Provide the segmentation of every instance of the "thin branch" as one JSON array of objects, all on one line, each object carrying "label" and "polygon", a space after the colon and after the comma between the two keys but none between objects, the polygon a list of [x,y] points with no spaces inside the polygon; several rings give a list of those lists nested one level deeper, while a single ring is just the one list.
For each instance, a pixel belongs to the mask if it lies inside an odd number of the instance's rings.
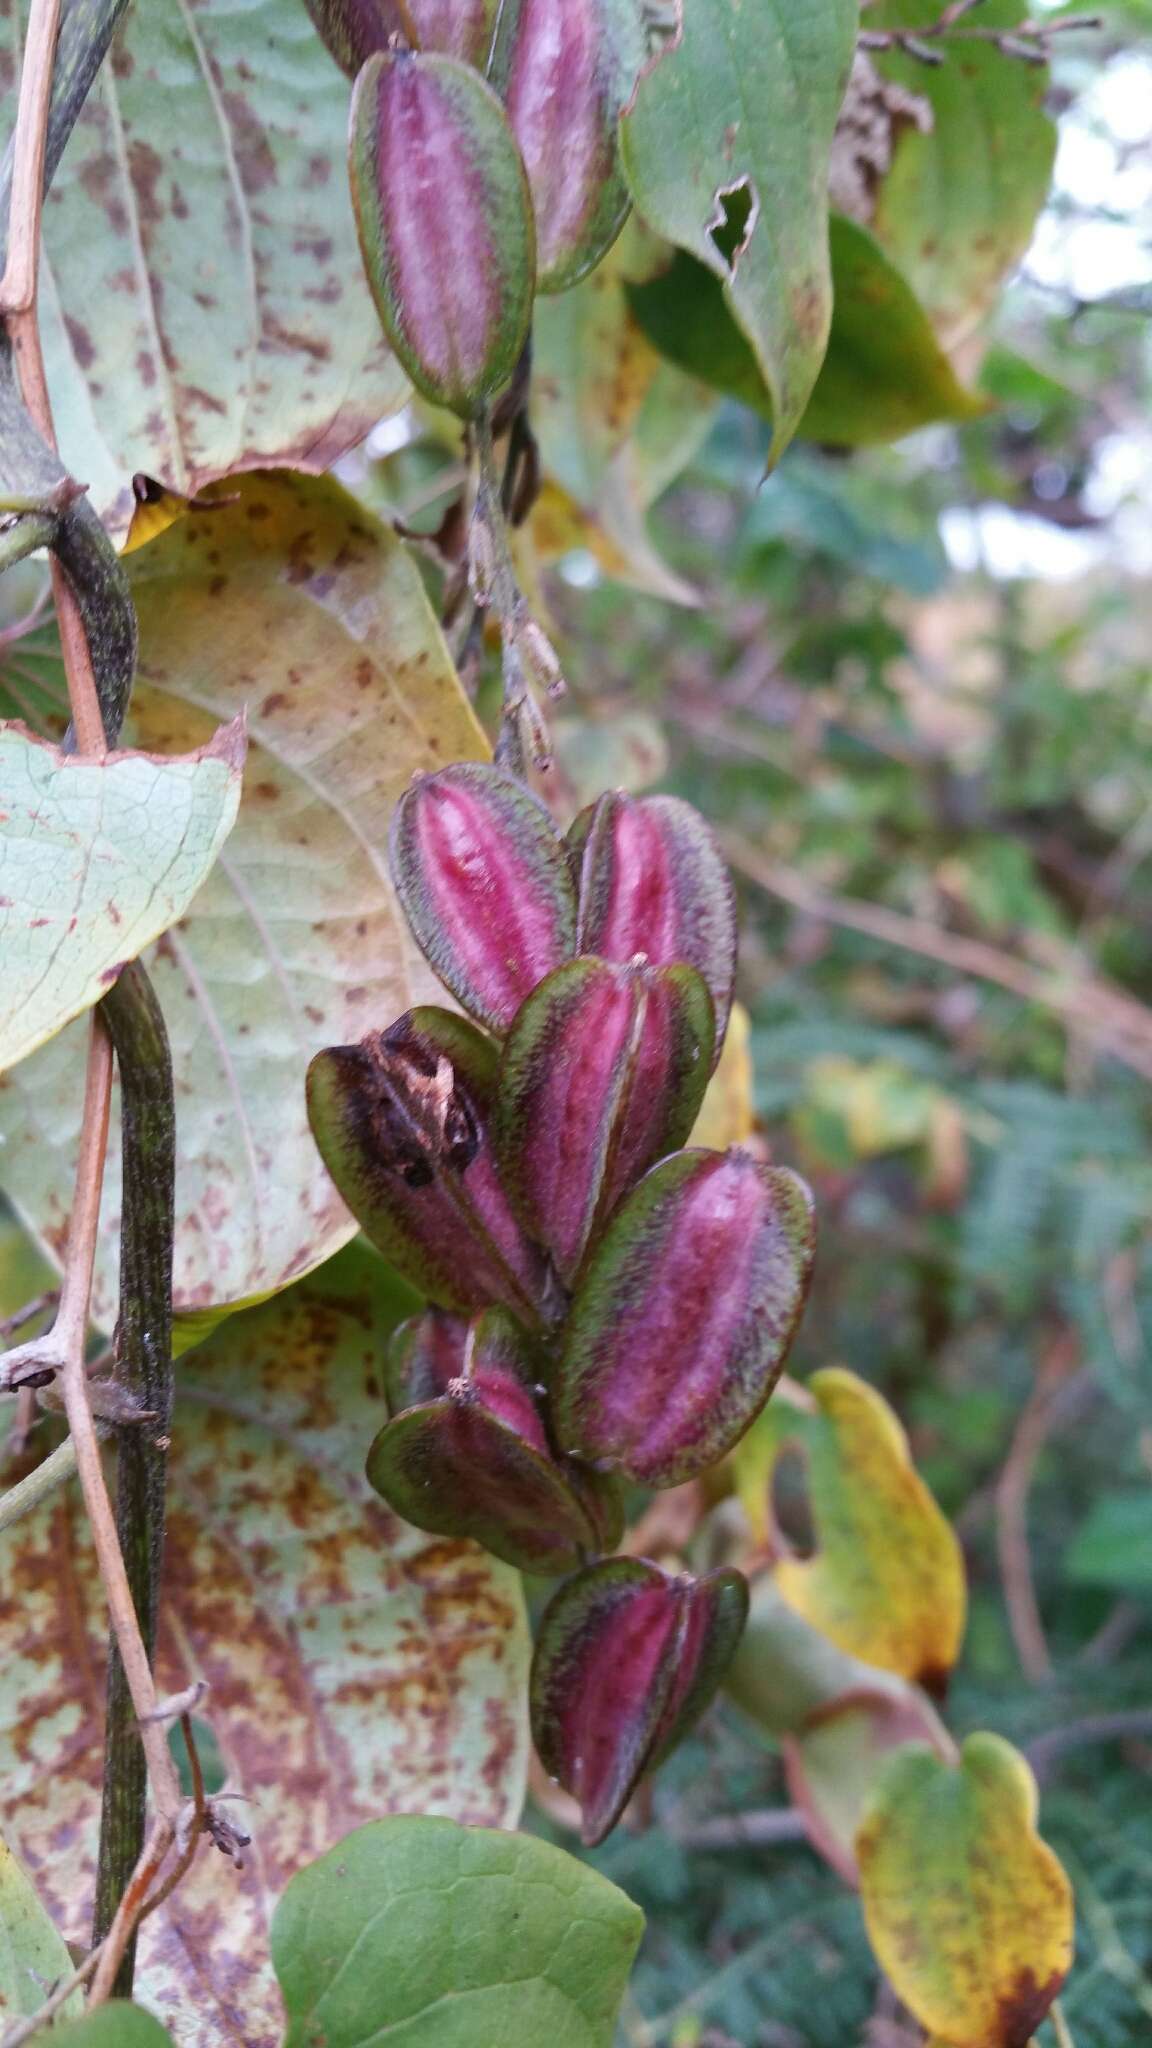
[{"label": "thin branch", "polygon": [[19,94],[7,262],[0,283],[0,315],[26,314],[36,307],[40,249],[40,220],[44,182],[48,121],[55,51],[59,28],[60,0],[33,0]]},{"label": "thin branch", "polygon": [[1035,1738],[1026,1746],[1025,1754],[1038,1780],[1042,1781],[1047,1778],[1060,1758],[1068,1751],[1100,1743],[1152,1739],[1152,1709],[1137,1708],[1088,1717],[1051,1730]]},{"label": "thin branch", "polygon": [[1036,1596],[1027,1526],[1028,1499],[1036,1463],[1055,1425],[1092,1390],[1087,1376],[1069,1372],[1077,1341],[1065,1331],[1048,1353],[1031,1394],[1018,1419],[995,1491],[997,1549],[1003,1593],[1011,1632],[1023,1673],[1034,1685],[1049,1681],[1053,1669]]},{"label": "thin branch", "polygon": [[77,1466],[75,1442],[70,1435],[25,1478],[0,1495],[0,1534],[33,1510],[76,1473]]},{"label": "thin branch", "polygon": [[[175,1816],[161,1815],[155,1822],[129,1882],[124,1891],[105,1939],[88,2000],[90,2008],[103,2003],[112,1993],[122,1961],[147,1907],[149,1894],[176,1837]],[[190,1865],[198,1845],[198,1837],[193,1833],[180,1858],[180,1876]]]}]

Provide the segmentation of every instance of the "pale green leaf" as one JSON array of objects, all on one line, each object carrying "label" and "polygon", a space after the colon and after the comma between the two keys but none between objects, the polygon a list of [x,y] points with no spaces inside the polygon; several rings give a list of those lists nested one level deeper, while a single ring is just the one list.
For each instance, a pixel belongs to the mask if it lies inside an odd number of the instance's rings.
[{"label": "pale green leaf", "polygon": [[73,2023],[54,2030],[48,2038],[54,2048],[172,2048],[172,2038],[152,2015],[142,2007],[112,2000]]},{"label": "pale green leaf", "polygon": [[[189,494],[211,478],[273,460],[320,472],[405,398],[407,384],[386,347],[361,269],[345,168],[349,89],[298,0],[247,0],[245,5],[188,6],[184,0],[151,0],[129,8],[64,156],[47,205],[41,309],[48,374],[64,462],[90,488],[95,506],[123,531],[133,511],[132,473],[139,470]],[[13,57],[18,53],[22,8],[13,7],[0,27]],[[16,110],[12,93],[0,121],[0,140]]]},{"label": "pale green leaf", "polygon": [[643,1914],[616,1887],[585,1864],[538,1839],[414,1818],[386,1821],[359,1830],[294,1880],[277,1909],[272,1932],[274,1958],[290,2020],[284,2048],[365,2048],[385,2040],[400,2048],[552,2048],[611,2048],[618,2007],[643,1926]]},{"label": "pale green leaf", "polygon": [[70,754],[14,725],[0,726],[0,946],[5,966],[0,992],[0,1073],[16,1064],[105,994],[120,968],[181,918],[206,879],[238,813],[245,748],[242,716],[194,751],[177,757],[118,752],[97,758]]},{"label": "pale green leaf", "polygon": [[[288,1880],[353,1827],[391,1812],[433,1813],[484,1826],[514,1826],[522,1803],[527,1765],[526,1688],[530,1646],[519,1577],[470,1543],[431,1538],[398,1521],[369,1489],[363,1455],[384,1413],[379,1371],[388,1333],[413,1299],[369,1248],[359,1244],[271,1303],[235,1316],[180,1365],[157,1681],[165,1693],[203,1676],[212,1686],[200,1714],[210,1724],[230,1785],[249,1800],[228,1810],[255,1839],[239,1876],[206,1848],[169,1902],[142,1930],[138,1994],[163,2017],[180,2048],[279,2048],[283,2023],[268,1951],[268,1915]],[[0,1548],[0,1802],[12,1847],[26,1859],[66,1939],[86,1937],[98,1819],[105,1617],[81,1503],[71,1488],[7,1532]]]},{"label": "pale green leaf", "polygon": [[[35,2013],[56,1984],[72,1974],[73,1964],[66,1946],[19,1861],[0,1836],[0,2031],[6,2023]],[[65,2017],[83,2010],[83,1992],[76,1992],[64,2009]]]},{"label": "pale green leaf", "polygon": [[[127,729],[134,744],[165,751],[197,745],[220,720],[246,707],[250,740],[243,801],[230,844],[188,915],[147,958],[173,1048],[179,1135],[174,1280],[176,1309],[197,1311],[267,1294],[346,1243],[354,1227],[322,1168],[306,1122],[303,1075],[314,1051],[386,1026],[414,1001],[434,999],[438,988],[408,938],[390,886],[386,849],[390,810],[413,773],[486,751],[483,735],[461,690],[415,566],[402,544],[333,481],[271,475],[240,479],[214,508],[190,514],[128,560],[141,626],[141,668]],[[52,1256],[59,1258],[81,1112],[82,1031],[73,1026],[10,1076],[0,1091],[3,1186]],[[114,1133],[97,1263],[94,1318],[108,1328],[115,1313],[120,1166]],[[39,706],[63,701],[58,665],[34,658],[26,641],[14,652],[10,684],[0,664],[0,702],[31,710],[29,674],[40,675]]]},{"label": "pale green leaf", "polygon": [[771,396],[777,458],[797,428],[816,380],[828,338],[832,300],[827,234],[827,190],[831,144],[856,41],[856,0],[810,0],[801,8],[789,0],[693,0],[683,11],[678,36],[644,73],[622,128],[625,167],[637,207],[649,226],[711,269],[723,281],[725,297]]}]

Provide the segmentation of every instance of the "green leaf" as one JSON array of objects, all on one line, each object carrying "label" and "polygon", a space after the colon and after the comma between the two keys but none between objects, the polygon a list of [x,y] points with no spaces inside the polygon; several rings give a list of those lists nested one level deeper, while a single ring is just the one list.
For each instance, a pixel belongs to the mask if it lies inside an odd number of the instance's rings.
[{"label": "green leaf", "polygon": [[1152,1591],[1152,1487],[1137,1491],[1104,1493],[1094,1504],[1074,1538],[1065,1560],[1065,1577],[1074,1583],[1100,1585],[1136,1592]]},{"label": "green leaf", "polygon": [[616,2015],[643,1926],[643,1914],[613,1884],[588,1867],[541,1840],[414,1817],[376,1823],[356,1831],[292,1882],[276,1910],[272,1932],[273,1955],[290,2021],[283,2048],[363,2048],[386,2039],[400,2048],[543,2048],[612,2048]]},{"label": "green leaf", "polygon": [[[66,1946],[19,1861],[0,1836],[0,2026],[38,2012],[52,1986],[73,1974],[73,1962]],[[83,1992],[78,1990],[64,2008],[65,2016],[83,2011]]]},{"label": "green leaf", "polygon": [[142,2007],[121,2001],[111,2001],[73,2023],[54,2029],[49,2037],[53,2048],[173,2048],[172,2038],[153,2016]]},{"label": "green leaf", "polygon": [[792,437],[805,410],[827,345],[831,313],[831,277],[826,238],[828,165],[835,126],[854,49],[857,20],[856,0],[812,0],[800,10],[788,0],[697,0],[683,10],[678,36],[644,73],[622,128],[625,167],[638,210],[653,229],[707,266],[723,284],[724,297],[771,397],[777,458]]},{"label": "green leaf", "polygon": [[0,1073],[16,1064],[103,996],[121,968],[183,916],[212,867],[238,813],[245,748],[242,716],[196,750],[183,756],[118,752],[92,759],[66,753],[17,726],[0,726],[0,780],[5,806],[0,821],[0,946],[5,964],[0,996]]},{"label": "green leaf", "polygon": [[[280,2005],[268,1958],[268,1919],[287,1881],[352,1827],[397,1810],[436,1813],[467,1822],[508,1828],[518,1819],[526,1781],[528,1634],[519,1578],[469,1542],[426,1538],[387,1511],[362,1476],[363,1455],[384,1413],[381,1368],[389,1333],[412,1300],[374,1253],[360,1243],[272,1303],[234,1317],[180,1366],[157,1683],[167,1693],[202,1675],[212,1686],[203,1708],[234,1790],[253,1802],[228,1809],[255,1837],[242,1880],[205,1849],[169,1902],[143,1928],[138,1992],[176,2031],[182,2048],[213,2048],[235,2036],[238,2010],[246,2048],[272,2048],[280,2039]],[[0,1802],[12,1847],[27,1861],[66,1939],[86,1937],[99,1806],[105,1615],[81,1503],[70,1489],[8,1531],[0,1548]]]},{"label": "green leaf", "polygon": [[[987,400],[962,388],[911,289],[866,230],[836,215],[829,222],[834,298],[827,353],[797,431],[806,439],[851,446],[890,441],[935,420],[965,420],[987,411]],[[704,266],[681,253],[664,273],[629,290],[630,305],[643,331],[669,360],[737,399],[770,421],[774,416],[774,396],[751,347],[731,315],[722,285]]]},{"label": "green leaf", "polygon": [[1072,1960],[1073,1910],[1071,1887],[1058,1859],[1036,1833],[1037,1796],[1034,1779],[1023,1757],[998,1736],[979,1732],[966,1740],[957,1766],[921,1748],[907,1749],[888,1762],[857,1840],[862,1902],[871,1942],[898,1995],[944,2048],[1026,2048],[1063,1984]]},{"label": "green leaf", "polygon": [[[1025,251],[1050,181],[1057,132],[1043,109],[1049,80],[1045,69],[1005,57],[991,42],[953,43],[944,63],[930,67],[898,52],[872,54],[878,70],[931,103],[934,124],[927,134],[909,126],[899,138],[891,167],[880,190],[872,227],[874,234],[919,299],[942,345],[949,350],[972,331],[994,302],[1001,280]],[[926,18],[922,0],[878,0],[868,14],[868,29],[920,27]],[[1014,27],[1028,15],[1026,0],[986,0],[979,13],[980,28]]]},{"label": "green leaf", "polygon": [[[406,381],[387,351],[361,269],[345,171],[348,89],[298,0],[248,0],[244,7],[187,7],[182,0],[152,0],[130,8],[69,143],[46,208],[42,320],[48,373],[64,463],[91,488],[93,503],[123,531],[133,513],[132,473],[139,470],[189,495],[212,478],[274,460],[320,472],[405,399]],[[22,7],[13,7],[0,28],[14,59],[19,57]],[[15,94],[8,93],[0,139],[15,113]]]},{"label": "green leaf", "polygon": [[[310,1056],[323,1045],[357,1040],[437,989],[405,930],[392,890],[385,851],[390,810],[413,773],[486,750],[482,733],[462,693],[414,564],[402,545],[333,481],[271,475],[243,479],[211,508],[188,515],[128,559],[141,623],[141,669],[128,728],[133,744],[162,751],[191,748],[246,705],[250,738],[243,802],[228,848],[186,917],[147,958],[172,1041],[180,1131],[174,1283],[177,1309],[201,1311],[273,1291],[334,1252],[355,1228],[324,1172],[307,1126],[303,1081]],[[58,1259],[81,1111],[82,1027],[72,1026],[7,1078],[0,1091],[5,1184],[22,1217]],[[114,1135],[97,1265],[94,1317],[107,1328],[115,1315],[120,1153]],[[63,682],[55,659],[34,657],[24,640],[9,687],[0,666],[0,705],[30,708],[29,669],[41,677],[40,708],[62,719]]]}]

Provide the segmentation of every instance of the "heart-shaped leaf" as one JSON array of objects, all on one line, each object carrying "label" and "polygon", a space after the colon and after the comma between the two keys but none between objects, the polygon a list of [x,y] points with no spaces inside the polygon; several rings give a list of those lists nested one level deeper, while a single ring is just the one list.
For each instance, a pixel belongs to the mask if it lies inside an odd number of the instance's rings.
[{"label": "heart-shaped leaf", "polygon": [[238,814],[245,747],[243,720],[239,718],[190,755],[164,756],[119,752],[91,758],[64,752],[18,726],[0,725],[0,943],[5,960],[0,1009],[0,1071],[14,1065],[105,994],[120,968],[182,917],[205,880]]},{"label": "heart-shaped leaf", "polygon": [[1037,1798],[1034,1779],[1024,1758],[996,1734],[978,1733],[966,1740],[956,1766],[922,1748],[910,1749],[889,1760],[857,1839],[861,1894],[870,1940],[897,1993],[944,2048],[1027,2048],[1064,1982],[1072,1959],[1073,1905],[1071,1886],[1057,1858],[1036,1832]]},{"label": "heart-shaped leaf", "polygon": [[710,268],[723,283],[725,298],[771,393],[777,458],[795,432],[812,392],[828,339],[832,298],[826,234],[828,169],[836,122],[855,47],[857,0],[812,0],[800,11],[788,0],[752,0],[736,8],[727,0],[695,0],[681,11],[677,34],[644,74],[623,123],[623,160],[637,208],[651,228]]},{"label": "heart-shaped leaf", "polygon": [[767,1400],[784,1362],[805,1301],[815,1248],[811,1198],[804,1184],[790,1171],[763,1166],[737,1148],[726,1154],[683,1151],[653,1167],[620,1207],[586,1268],[567,1323],[554,1400],[556,1436],[563,1451],[614,1468],[648,1485],[671,1486],[696,1476],[731,1448]]},{"label": "heart-shaped leaf", "polygon": [[[412,773],[442,759],[484,752],[484,738],[461,692],[415,566],[400,543],[334,482],[271,476],[240,480],[224,501],[185,517],[129,560],[141,625],[141,674],[127,731],[132,745],[168,754],[202,745],[217,724],[247,706],[249,741],[244,797],[229,843],[187,917],[146,957],[172,1040],[180,1132],[174,1277],[176,1308],[196,1310],[243,1300],[281,1286],[346,1242],[354,1226],[325,1173],[307,1125],[302,1079],[311,1053],[389,1022],[435,987],[409,941],[389,880],[384,845],[391,808]],[[57,1260],[66,1228],[80,1117],[84,1026],[74,1025],[0,1082],[4,1178],[25,1219]],[[0,707],[60,732],[68,716],[63,680],[52,636],[40,635],[0,654]],[[118,1139],[113,1136],[97,1263],[94,1317],[108,1328],[115,1313],[120,1200]]]},{"label": "heart-shaped leaf", "polygon": [[562,1280],[571,1285],[595,1234],[644,1170],[686,1140],[700,1106],[711,1066],[714,1029],[712,1001],[701,977],[690,967],[658,968],[583,958],[555,970],[523,1004],[505,1041],[497,1090],[495,1132],[503,1180],[528,1230],[550,1253]]},{"label": "heart-shaped leaf", "polygon": [[503,1032],[536,984],[575,952],[575,897],[563,846],[547,810],[518,783],[486,763],[464,762],[418,779],[398,802],[391,831],[391,867],[396,890],[414,935],[437,975],[467,1010],[494,1031]]},{"label": "heart-shaped leaf", "polygon": [[[397,1314],[411,1305],[375,1253],[358,1244],[273,1302],[230,1319],[180,1368],[157,1678],[162,1693],[204,1677],[212,1688],[203,1710],[254,1843],[242,1873],[232,1873],[208,1847],[141,1935],[138,1989],[186,2048],[211,2048],[238,2036],[248,2048],[280,2048],[284,2020],[268,1958],[268,1915],[285,1882],[357,1823],[408,1810],[500,1827],[516,1825],[525,1786],[528,1635],[517,1577],[470,1543],[427,1538],[395,1518],[359,1476],[364,1450],[381,1419],[380,1359]],[[8,1530],[0,1550],[0,1631],[7,1650],[0,1686],[0,1796],[7,1831],[67,1940],[86,1939],[100,1795],[106,1616],[81,1503],[68,1491]]]},{"label": "heart-shaped leaf", "polygon": [[470,419],[509,379],[528,336],[535,279],[535,225],[525,168],[500,102],[478,73],[452,57],[393,50],[372,56],[356,78],[349,141],[350,180],[364,266],[382,325],[414,383],[427,398]]},{"label": "heart-shaped leaf", "polygon": [[292,1881],[276,1911],[271,1940],[289,2019],[285,2048],[361,2048],[393,2038],[411,2048],[478,2048],[481,2042],[517,2048],[611,2048],[619,2005],[643,1927],[643,1916],[625,1895],[597,1872],[541,1840],[410,1817],[362,1827]]}]

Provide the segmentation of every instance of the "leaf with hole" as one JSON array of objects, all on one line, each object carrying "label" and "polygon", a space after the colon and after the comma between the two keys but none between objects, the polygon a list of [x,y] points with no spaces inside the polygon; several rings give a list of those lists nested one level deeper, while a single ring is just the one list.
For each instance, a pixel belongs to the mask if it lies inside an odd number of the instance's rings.
[{"label": "leaf with hole", "polygon": [[832,298],[826,231],[829,163],[836,122],[855,47],[856,0],[812,0],[799,11],[786,0],[755,0],[734,9],[727,0],[696,0],[683,11],[675,40],[648,65],[623,121],[623,160],[636,205],[647,225],[708,268],[722,284],[724,299],[771,395],[776,457],[793,437],[806,408],[827,346]]},{"label": "leaf with hole", "polygon": [[[242,479],[208,508],[190,514],[129,560],[141,625],[141,668],[128,729],[132,745],[165,753],[201,746],[219,722],[247,706],[249,749],[242,806],[226,850],[186,915],[146,957],[172,1042],[180,1134],[174,1279],[176,1309],[203,1311],[281,1287],[346,1242],[355,1227],[320,1163],[307,1123],[303,1081],[311,1053],[387,1023],[435,988],[410,942],[388,875],[385,845],[389,813],[412,773],[446,758],[482,753],[486,743],[462,693],[415,567],[402,545],[333,482],[280,475]],[[0,1082],[5,1186],[51,1256],[61,1258],[80,1120],[84,1027],[74,1025]],[[54,640],[44,632],[7,650],[0,662],[0,706],[61,731],[67,709]],[[118,1138],[113,1138],[98,1252],[94,1315],[107,1328],[115,1312],[120,1193]]]},{"label": "leaf with hole", "polygon": [[1036,1832],[1037,1800],[1035,1781],[1023,1757],[996,1734],[970,1735],[955,1766],[923,1749],[910,1749],[889,1760],[857,1838],[862,1900],[870,1941],[897,1994],[945,2048],[1027,2048],[1065,1980],[1073,1955],[1073,1898],[1067,1877],[1056,1856]]},{"label": "leaf with hole", "polygon": [[289,2019],[284,2048],[358,2048],[392,2037],[409,2048],[475,2048],[482,2042],[517,2048],[611,2048],[616,2017],[644,1923],[640,1910],[601,1874],[541,1840],[416,1817],[382,1821],[358,1830],[293,1880],[277,1908],[272,1931],[273,1954]]},{"label": "leaf with hole", "polygon": [[[214,2048],[239,2032],[247,2048],[280,2048],[283,2018],[268,1959],[268,1914],[285,1883],[354,1826],[389,1812],[426,1811],[485,1826],[515,1826],[525,1789],[528,1634],[518,1577],[470,1543],[427,1537],[395,1518],[361,1477],[364,1453],[383,1416],[382,1357],[391,1331],[411,1300],[375,1254],[360,1243],[273,1302],[233,1318],[180,1366],[157,1679],[163,1693],[203,1676],[212,1687],[204,1708],[232,1789],[251,1802],[232,1809],[255,1838],[242,1873],[228,1872],[208,1849],[142,1933],[138,1991],[172,2029],[179,2048]],[[30,1866],[66,1940],[86,1938],[99,1805],[106,1621],[81,1502],[71,1488],[8,1531],[0,1551],[0,1629],[8,1649],[0,1685],[0,1797],[12,1846]]]},{"label": "leaf with hole", "polygon": [[183,917],[208,875],[238,813],[246,742],[242,715],[193,752],[179,756],[122,751],[91,758],[64,751],[16,725],[0,725],[0,940],[4,959],[3,991],[0,995],[0,1073],[18,1063],[104,995],[122,967]]},{"label": "leaf with hole", "polygon": [[[184,0],[152,0],[128,10],[77,124],[46,203],[41,313],[47,369],[63,460],[118,532],[126,531],[133,512],[132,473],[139,471],[188,497],[210,480],[271,462],[321,472],[406,399],[408,383],[384,342],[359,262],[346,178],[347,89],[298,0],[248,0],[242,8],[186,5]],[[24,6],[7,10],[0,36],[17,59]],[[0,110],[0,141],[15,113],[14,92]]]}]

